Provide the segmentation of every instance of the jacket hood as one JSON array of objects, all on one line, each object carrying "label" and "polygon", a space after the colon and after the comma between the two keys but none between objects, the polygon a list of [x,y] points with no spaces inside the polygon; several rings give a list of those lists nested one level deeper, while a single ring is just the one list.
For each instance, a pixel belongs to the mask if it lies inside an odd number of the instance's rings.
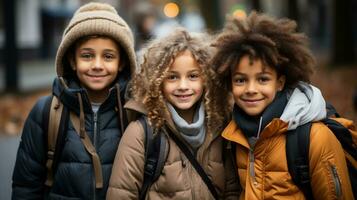
[{"label": "jacket hood", "polygon": [[295,130],[298,126],[302,125],[311,121],[317,121],[322,119],[326,117],[326,103],[319,89],[309,84],[303,82],[299,82],[298,86],[293,90],[288,97],[288,101],[286,106],[280,119],[288,123],[288,130]]},{"label": "jacket hood", "polygon": [[134,121],[139,117],[137,116],[143,115],[147,115],[147,111],[144,104],[141,102],[136,101],[132,99],[131,99],[127,101],[124,106],[125,109],[127,114],[128,122]]}]

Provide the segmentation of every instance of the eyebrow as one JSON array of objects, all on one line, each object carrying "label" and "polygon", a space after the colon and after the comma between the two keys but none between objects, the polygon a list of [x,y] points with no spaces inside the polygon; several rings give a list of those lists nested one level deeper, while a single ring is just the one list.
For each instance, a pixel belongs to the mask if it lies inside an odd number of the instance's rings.
[{"label": "eyebrow", "polygon": [[[262,75],[267,74],[272,75],[273,73],[267,71],[263,71],[256,74],[258,75]],[[244,73],[238,72],[234,72],[236,73],[233,73],[233,75],[247,75]]]},{"label": "eyebrow", "polygon": [[[201,70],[199,69],[193,69],[195,70],[191,70],[186,73],[198,72],[201,72]],[[180,73],[178,71],[170,70],[169,69],[168,73]]]},{"label": "eyebrow", "polygon": [[[104,52],[114,52],[118,53],[120,52],[114,49],[104,49]],[[80,50],[90,51],[94,51],[94,49],[90,48],[81,48]]]}]

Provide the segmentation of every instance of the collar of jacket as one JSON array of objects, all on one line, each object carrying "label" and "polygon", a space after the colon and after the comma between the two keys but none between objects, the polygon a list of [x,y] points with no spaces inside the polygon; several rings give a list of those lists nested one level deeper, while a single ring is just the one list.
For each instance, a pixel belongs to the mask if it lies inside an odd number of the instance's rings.
[{"label": "collar of jacket", "polygon": [[[66,80],[62,78],[58,77],[54,79],[53,88],[53,94],[57,96],[66,107],[77,114],[79,114],[79,101],[76,93],[80,93],[82,97],[83,103],[84,113],[93,113],[91,106],[86,90],[79,85],[75,80]],[[104,111],[106,110],[113,109],[117,105],[116,96],[117,91],[114,86],[109,90],[109,94],[106,100],[102,104],[100,109]],[[120,95],[122,99],[122,103],[124,100],[124,94],[125,86],[120,86]]]},{"label": "collar of jacket", "polygon": [[[241,145],[249,149],[250,147],[247,137],[243,134],[242,130],[239,127],[234,120],[231,120],[230,122],[221,134],[223,138]],[[289,124],[277,118],[275,118],[265,127],[261,133],[259,140],[263,140],[280,134],[285,134],[287,130]]]},{"label": "collar of jacket", "polygon": [[[144,104],[141,102],[130,99],[132,100],[128,100],[125,104],[124,107],[126,110],[129,122],[134,121],[138,116],[143,114],[147,116],[147,111]],[[178,131],[172,119],[171,115],[168,111],[164,116],[165,122],[164,128],[169,129],[166,131],[170,131],[177,135],[182,141],[188,144],[181,136]],[[221,135],[219,134],[211,135],[214,134],[210,132],[206,126],[206,131],[207,131],[205,140],[204,141],[204,146],[208,145],[207,146],[218,137]],[[208,144],[205,143],[209,142],[208,143]]]},{"label": "collar of jacket", "polygon": [[[138,116],[143,115],[147,115],[148,113],[148,112],[144,104],[144,103],[131,99],[125,103],[124,107],[126,110],[128,117],[128,121],[130,122],[136,120]],[[166,126],[172,131],[176,133],[177,133],[177,129],[176,129],[173,121],[170,114],[168,113],[166,113],[164,117]]]}]

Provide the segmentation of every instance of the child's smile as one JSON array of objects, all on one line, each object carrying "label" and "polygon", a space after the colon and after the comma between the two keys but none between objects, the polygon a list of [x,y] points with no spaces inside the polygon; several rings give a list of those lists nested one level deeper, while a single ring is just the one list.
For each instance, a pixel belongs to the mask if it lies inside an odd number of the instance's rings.
[{"label": "child's smile", "polygon": [[248,99],[242,98],[241,100],[245,103],[247,107],[253,107],[257,106],[260,102],[264,100],[264,98],[258,99]]},{"label": "child's smile", "polygon": [[187,95],[181,94],[183,95],[173,95],[176,96],[178,100],[182,102],[186,102],[190,100],[190,96],[191,97],[194,95],[192,94],[185,94]]}]

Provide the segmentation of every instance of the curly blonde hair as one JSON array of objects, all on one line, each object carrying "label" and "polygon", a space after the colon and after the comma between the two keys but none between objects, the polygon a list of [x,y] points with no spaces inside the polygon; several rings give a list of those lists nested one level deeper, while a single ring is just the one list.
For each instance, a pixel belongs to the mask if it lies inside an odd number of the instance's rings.
[{"label": "curly blonde hair", "polygon": [[286,18],[278,19],[262,14],[258,14],[254,10],[245,20],[231,19],[227,24],[222,33],[218,35],[213,46],[217,48],[217,52],[212,60],[212,64],[215,70],[221,77],[225,81],[225,85],[230,89],[231,72],[237,65],[243,56],[248,55],[251,61],[254,59],[261,59],[265,65],[271,67],[277,71],[278,75],[286,75],[286,80],[285,87],[294,88],[299,81],[310,82],[310,78],[313,72],[313,68],[315,65],[315,60],[307,44],[307,37],[302,33],[296,31],[297,25],[295,21]]},{"label": "curly blonde hair", "polygon": [[228,114],[228,110],[224,106],[227,100],[217,93],[223,94],[228,91],[222,90],[222,86],[218,81],[217,75],[209,65],[209,61],[211,57],[213,48],[210,45],[211,38],[205,34],[198,34],[188,33],[184,28],[179,28],[170,35],[166,37],[151,41],[143,51],[143,62],[141,66],[140,72],[136,74],[132,80],[131,87],[131,94],[134,100],[142,102],[148,111],[148,118],[153,127],[158,129],[163,126],[166,117],[169,112],[166,105],[166,100],[162,91],[164,81],[170,67],[177,55],[187,50],[189,50],[194,58],[202,69],[203,82],[204,86],[204,94],[202,99],[204,103],[208,130],[213,131],[217,131],[225,125]]}]

